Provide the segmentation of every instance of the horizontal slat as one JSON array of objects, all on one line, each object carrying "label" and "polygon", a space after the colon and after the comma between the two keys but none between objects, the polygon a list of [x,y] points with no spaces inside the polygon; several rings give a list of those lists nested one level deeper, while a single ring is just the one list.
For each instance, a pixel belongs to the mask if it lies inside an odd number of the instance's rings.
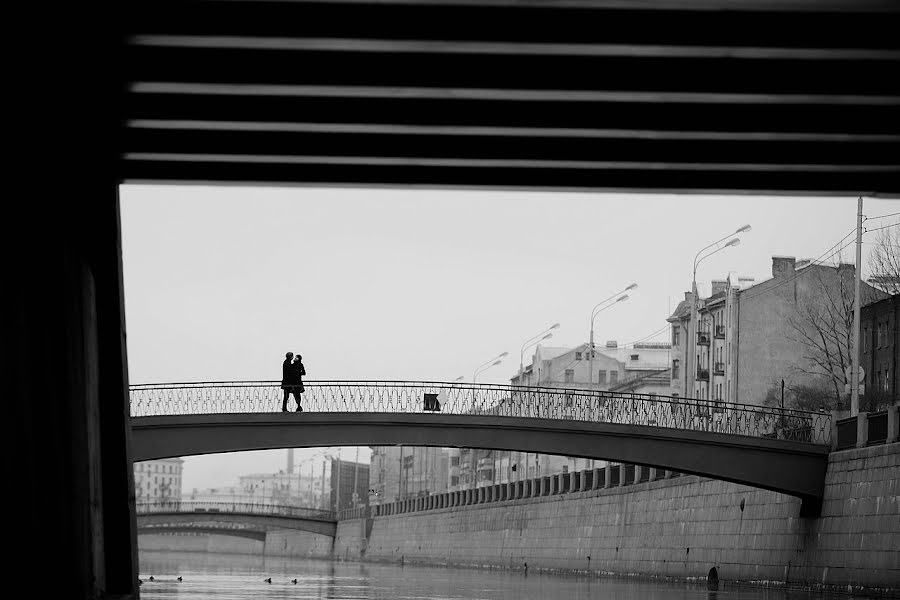
[{"label": "horizontal slat", "polygon": [[760,10],[735,1],[705,3],[710,10],[698,10],[689,3],[631,2],[608,3],[591,0],[580,7],[566,6],[564,2],[515,2],[508,6],[493,6],[488,2],[441,4],[433,1],[404,3],[393,2],[207,1],[148,2],[135,16],[132,34],[143,34],[337,38],[362,38],[521,42],[594,43],[640,45],[753,46],[824,48],[897,48],[897,2],[885,1],[842,0],[810,10],[791,11],[792,2],[773,0]]},{"label": "horizontal slat", "polygon": [[325,86],[376,86],[422,88],[474,88],[594,91],[616,91],[748,94],[819,94],[900,95],[900,77],[891,77],[900,71],[900,62],[887,60],[854,61],[842,60],[780,60],[768,61],[710,58],[613,57],[557,56],[460,55],[391,53],[302,52],[271,50],[192,49],[131,47],[126,58],[130,73],[137,81],[173,81],[214,83]]},{"label": "horizontal slat", "polygon": [[813,93],[805,94],[688,92],[676,91],[628,91],[541,89],[508,89],[486,88],[370,86],[348,85],[299,85],[165,82],[141,81],[130,85],[128,90],[134,93],[152,93],[271,97],[275,96],[325,98],[352,98],[485,100],[511,102],[553,101],[579,103],[630,103],[739,104],[847,105],[864,106],[895,106],[900,104],[900,95],[835,94]]},{"label": "horizontal slat", "polygon": [[354,123],[416,125],[590,129],[621,129],[670,131],[900,134],[900,104],[862,105],[779,103],[747,103],[625,102],[531,101],[516,102],[454,98],[431,99],[395,97],[302,97],[282,95],[129,94],[126,114],[129,119],[282,122]]},{"label": "horizontal slat", "polygon": [[124,181],[135,182],[160,180],[186,182],[282,183],[319,185],[380,186],[471,187],[497,187],[507,189],[570,189],[632,191],[642,190],[692,192],[811,193],[866,193],[900,194],[896,173],[864,173],[818,172],[812,176],[806,172],[783,172],[762,174],[757,171],[717,171],[692,170],[678,171],[662,170],[651,173],[645,170],[587,169],[482,168],[464,167],[456,168],[400,165],[392,166],[313,164],[308,165],[246,162],[238,163],[135,160],[122,161],[121,170]]},{"label": "horizontal slat", "polygon": [[451,125],[410,125],[394,124],[309,122],[305,123],[268,121],[259,122],[170,120],[137,119],[126,122],[126,128],[140,130],[172,130],[186,132],[252,132],[338,134],[379,134],[413,136],[493,137],[542,138],[589,138],[609,140],[666,140],[744,142],[833,142],[848,143],[857,142],[876,143],[883,144],[900,142],[900,134],[869,134],[757,131],[749,132],[612,129],[538,127],[459,126]]},{"label": "horizontal slat", "polygon": [[223,49],[236,50],[260,50],[397,53],[430,54],[454,54],[542,56],[643,57],[668,58],[730,58],[746,60],[771,60],[776,59],[799,60],[900,60],[900,50],[891,48],[828,48],[654,45],[500,42],[445,40],[410,40],[331,38],[300,38],[213,36],[137,35],[128,40],[128,45],[144,47]]},{"label": "horizontal slat", "polygon": [[127,152],[196,154],[241,155],[252,149],[252,154],[291,157],[303,157],[325,155],[338,159],[363,156],[377,160],[407,157],[413,162],[418,159],[513,160],[535,161],[551,164],[560,161],[619,162],[640,165],[687,163],[704,164],[711,168],[722,164],[772,165],[764,170],[792,169],[799,165],[809,165],[806,170],[856,168],[861,165],[884,166],[900,171],[900,144],[896,141],[872,141],[849,144],[844,141],[701,140],[613,137],[461,135],[262,131],[240,131],[208,129],[130,128],[123,143]]}]

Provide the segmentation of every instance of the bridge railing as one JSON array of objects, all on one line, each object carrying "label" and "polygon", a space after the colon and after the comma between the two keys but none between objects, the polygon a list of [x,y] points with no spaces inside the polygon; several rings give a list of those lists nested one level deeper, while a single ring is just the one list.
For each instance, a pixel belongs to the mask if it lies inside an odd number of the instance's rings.
[{"label": "bridge railing", "polygon": [[[434,382],[380,381],[305,381],[302,405],[305,412],[374,413],[433,413],[455,415],[476,415],[614,423],[783,439],[818,444],[830,444],[832,415],[824,413],[656,395],[565,388]],[[135,385],[130,389],[131,417],[165,415],[259,413],[281,412],[283,393],[279,382],[203,382]]]},{"label": "bridge railing", "polygon": [[331,521],[335,520],[334,512],[325,510],[294,506],[241,502],[197,502],[172,500],[170,501],[136,502],[136,514],[179,513],[213,513],[235,513],[285,517],[314,520]]}]

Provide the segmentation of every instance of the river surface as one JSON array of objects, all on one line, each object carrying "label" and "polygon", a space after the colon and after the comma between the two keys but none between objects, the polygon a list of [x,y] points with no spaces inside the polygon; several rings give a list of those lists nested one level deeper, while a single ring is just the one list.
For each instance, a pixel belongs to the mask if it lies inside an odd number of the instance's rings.
[{"label": "river surface", "polygon": [[560,599],[656,600],[681,599],[704,600],[796,600],[804,599],[849,600],[850,596],[798,591],[744,587],[727,587],[717,592],[708,592],[705,587],[691,584],[574,576],[468,569],[410,566],[273,558],[242,555],[141,551],[140,556],[141,597],[145,600],[284,599],[487,600]]}]

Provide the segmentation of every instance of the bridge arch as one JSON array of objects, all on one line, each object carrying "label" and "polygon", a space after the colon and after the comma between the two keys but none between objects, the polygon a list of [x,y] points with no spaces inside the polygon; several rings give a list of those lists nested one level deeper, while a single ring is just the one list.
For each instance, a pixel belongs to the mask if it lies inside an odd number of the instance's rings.
[{"label": "bridge arch", "polygon": [[397,445],[476,448],[554,454],[631,463],[710,477],[816,500],[822,498],[829,446],[787,440],[634,424],[471,414],[344,412],[309,412],[299,413],[209,414],[159,415],[131,419],[134,461],[237,451],[328,446]]}]

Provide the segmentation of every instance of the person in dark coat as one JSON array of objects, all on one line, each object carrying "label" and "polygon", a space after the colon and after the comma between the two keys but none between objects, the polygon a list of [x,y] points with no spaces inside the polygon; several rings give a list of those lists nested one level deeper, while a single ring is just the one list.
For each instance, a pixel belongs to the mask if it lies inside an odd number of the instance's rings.
[{"label": "person in dark coat", "polygon": [[[295,379],[295,369],[292,364],[292,360],[295,355],[291,352],[286,352],[286,358],[283,363],[283,375],[281,383],[281,387],[284,391],[283,400],[282,412],[287,412],[288,410],[287,405],[291,391],[292,392]],[[297,397],[296,392],[295,394],[295,400]]]},{"label": "person in dark coat", "polygon": [[305,390],[302,379],[306,374],[305,368],[302,362],[302,356],[298,354],[295,358],[292,366],[294,371],[294,382],[295,386],[293,389],[294,396],[297,403],[296,412],[302,412],[303,410],[300,403],[301,399],[301,395]]}]

